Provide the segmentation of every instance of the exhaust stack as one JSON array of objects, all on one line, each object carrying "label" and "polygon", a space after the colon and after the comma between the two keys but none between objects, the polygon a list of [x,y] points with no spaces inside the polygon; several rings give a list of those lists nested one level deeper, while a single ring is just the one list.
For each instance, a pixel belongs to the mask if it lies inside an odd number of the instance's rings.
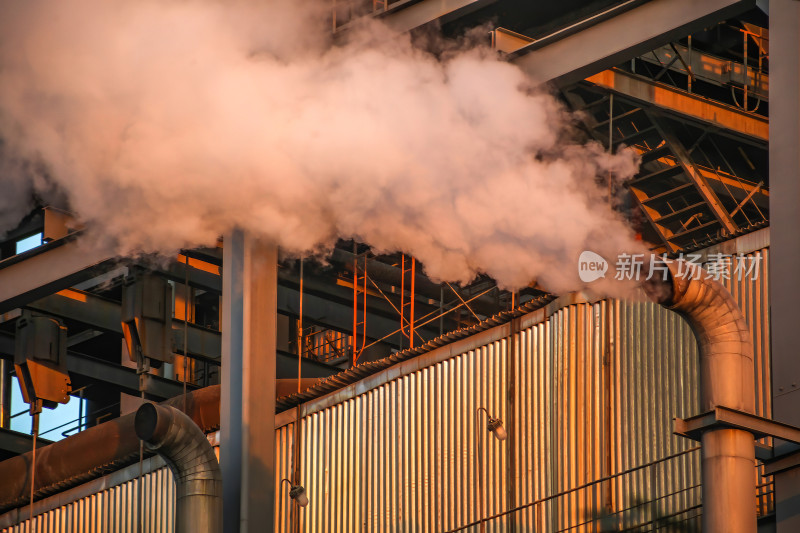
[{"label": "exhaust stack", "polygon": [[[679,262],[671,262],[669,266],[669,275],[666,281],[652,279],[644,284],[644,289],[655,302],[682,315],[689,323],[697,338],[700,358],[700,398],[701,412],[712,411],[717,405],[755,415],[754,354],[751,336],[741,311],[729,291],[720,283],[707,277],[705,271],[697,269],[691,279],[685,275],[679,275]],[[702,434],[701,462],[702,466],[702,531],[713,533],[756,533],[756,492],[754,435],[746,430],[729,428],[712,428]]]},{"label": "exhaust stack", "polygon": [[212,447],[199,427],[187,416],[176,408],[147,403],[138,408],[135,419],[135,428],[137,436],[144,441],[147,448],[160,454],[171,469],[176,481],[176,518],[175,529],[176,533],[222,533],[222,479],[220,467]]}]

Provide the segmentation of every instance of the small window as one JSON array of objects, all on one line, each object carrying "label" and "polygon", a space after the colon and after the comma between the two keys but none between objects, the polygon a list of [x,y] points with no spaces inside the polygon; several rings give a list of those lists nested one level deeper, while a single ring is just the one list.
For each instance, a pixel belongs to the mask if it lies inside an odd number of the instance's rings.
[{"label": "small window", "polygon": [[20,240],[16,242],[16,254],[19,254],[39,246],[42,244],[42,233],[38,233],[31,236]]},{"label": "small window", "polygon": [[[81,430],[86,428],[86,400],[71,396],[68,404],[58,404],[55,409],[43,409],[40,416],[40,427],[39,435],[44,439],[52,441],[60,440]],[[12,414],[18,415],[11,419],[11,430],[31,434],[32,419],[27,411],[29,406],[24,401],[15,375],[12,379],[12,391],[11,408]]]}]

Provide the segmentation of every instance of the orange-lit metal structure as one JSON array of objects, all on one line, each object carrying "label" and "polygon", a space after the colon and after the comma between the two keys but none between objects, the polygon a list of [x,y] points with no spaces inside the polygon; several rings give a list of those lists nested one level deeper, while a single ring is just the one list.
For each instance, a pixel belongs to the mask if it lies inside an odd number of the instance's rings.
[{"label": "orange-lit metal structure", "polygon": [[[143,265],[80,250],[80,228],[39,207],[0,242],[0,353],[7,361],[22,309],[63,320],[68,331],[66,369],[88,407],[78,431],[135,410],[139,394],[156,401],[223,381],[223,432],[207,436],[223,457],[226,509],[285,531],[546,531],[653,530],[699,524],[703,517],[701,447],[674,433],[673,417],[685,420],[685,428],[698,426],[700,368],[696,338],[684,319],[653,304],[602,299],[583,293],[554,296],[532,286],[510,294],[483,277],[461,287],[425,278],[423,265],[407,254],[374,255],[364,242],[340,241],[326,263],[283,261],[244,236],[230,235],[216,247],[183,251],[172,264]],[[770,420],[775,404],[790,422],[794,369],[778,357],[779,376],[771,373],[770,291],[787,284],[787,272],[773,280],[771,208],[793,195],[771,192],[771,109],[783,110],[787,77],[770,70],[776,39],[762,2],[730,0],[568,1],[553,6],[509,0],[332,1],[331,29],[342,40],[360,16],[378,16],[393,30],[427,32],[435,25],[447,37],[492,23],[491,43],[503,58],[551,85],[565,108],[575,112],[581,137],[614,151],[630,146],[642,159],[639,174],[628,183],[611,187],[624,215],[655,253],[698,254],[702,263],[716,253],[739,254],[758,261],[758,278],[722,281],[740,307],[753,341],[754,416]],[[143,507],[152,513],[147,531],[173,531],[175,483],[160,458],[147,456],[138,462],[53,494],[36,494],[32,508],[18,503],[0,515],[0,532],[19,532],[33,509],[40,533],[107,523],[110,531],[136,531]],[[140,266],[153,276],[174,307],[173,317],[161,316],[165,365],[136,374],[123,345],[123,281]],[[779,452],[769,432],[753,433],[761,439],[753,469],[756,508],[761,526],[793,531],[776,510],[782,500],[771,475],[792,477],[792,455],[770,464]],[[30,439],[9,429],[11,373],[9,365],[0,364],[0,449],[10,457],[30,448]],[[503,420],[509,439],[477,445],[474,412],[481,407]],[[305,488],[310,506],[298,510],[280,483],[284,478]],[[38,232],[49,237],[42,247],[18,255],[11,249],[18,240]],[[787,298],[781,293],[777,351],[787,352]],[[268,278],[254,275],[253,256],[273,257]],[[777,233],[781,258],[790,247],[785,221]],[[274,378],[294,394],[275,399]],[[784,175],[794,175],[790,163],[783,162]]]},{"label": "orange-lit metal structure", "polygon": [[415,298],[416,262],[414,258],[402,254],[401,261],[400,311],[401,333],[408,341],[408,347],[413,349],[415,332],[414,333],[415,314],[414,310]]},{"label": "orange-lit metal structure", "polygon": [[[303,465],[299,476],[311,503],[297,515],[286,492],[279,489],[275,531],[381,531],[406,522],[423,531],[478,530],[477,475],[482,467],[488,489],[483,514],[487,531],[567,529],[593,531],[600,527],[624,529],[698,523],[702,513],[700,494],[700,447],[673,433],[672,416],[699,413],[699,389],[687,385],[700,376],[696,341],[687,323],[676,314],[650,303],[589,299],[588,295],[573,294],[549,303],[545,300],[513,314],[501,314],[462,334],[446,334],[438,343],[402,352],[389,360],[362,364],[339,377],[323,381],[308,391],[279,401],[276,422],[277,478],[293,476],[296,463]],[[769,366],[766,279],[769,263],[761,260],[758,279],[727,283],[748,320],[755,343],[756,413],[770,412]],[[481,405],[502,419],[510,434],[506,442],[486,438],[481,461],[478,457],[474,410]],[[149,462],[145,471],[150,504],[170,495],[172,479],[161,464]],[[769,257],[767,230],[725,243],[750,257]],[[759,477],[758,516],[769,517],[774,508],[773,485],[760,460],[752,472]],[[93,515],[76,511],[90,499],[76,491],[74,504],[57,497],[40,503],[42,511],[55,516],[63,506],[72,506],[77,520],[89,520]],[[110,512],[125,513],[126,497],[118,481],[102,488],[97,497],[109,500]],[[153,531],[169,531],[169,515],[157,514]],[[139,475],[135,469],[127,474],[129,480]],[[715,253],[714,247],[699,252]]]},{"label": "orange-lit metal structure", "polygon": [[[353,309],[352,348],[352,365],[357,364],[358,360],[366,345],[367,298],[367,257],[365,253],[363,256],[355,255],[353,267]],[[359,258],[363,262],[359,266]]]}]

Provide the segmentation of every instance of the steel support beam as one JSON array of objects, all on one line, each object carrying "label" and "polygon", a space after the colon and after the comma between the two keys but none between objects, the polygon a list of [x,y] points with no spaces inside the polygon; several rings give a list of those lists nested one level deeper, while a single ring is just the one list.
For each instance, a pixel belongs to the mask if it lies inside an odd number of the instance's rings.
[{"label": "steel support beam", "polygon": [[277,246],[261,242],[240,230],[236,230],[225,236],[223,271],[223,310],[221,418],[221,466],[223,470],[223,509],[224,531],[246,533],[272,529],[274,521],[275,491],[274,447],[277,325]]},{"label": "steel support beam", "polygon": [[[86,378],[94,382],[101,382],[110,384],[129,394],[139,396],[139,382],[134,369],[71,351],[67,352],[67,368],[71,375]],[[168,399],[181,394],[183,383],[156,375],[148,375],[145,392],[150,397],[156,399]],[[302,376],[309,378],[319,378],[331,376],[341,370],[319,361],[303,358]],[[277,377],[283,379],[296,379],[297,371],[297,356],[291,353],[277,352]],[[9,334],[0,332],[0,368],[13,369],[14,337]],[[10,401],[11,387],[10,374],[8,374],[6,389],[0,391],[8,394],[9,400],[5,405],[10,417]],[[10,427],[10,421],[6,420],[9,425],[0,427]],[[197,387],[189,384],[190,389]]]},{"label": "steel support beam", "polygon": [[[109,383],[132,395],[139,395],[139,380],[135,369],[126,367],[119,364],[92,357],[73,351],[67,351],[67,370],[71,375],[84,377],[94,382]],[[145,393],[152,399],[168,399],[183,393],[182,383],[178,382],[156,375],[148,374],[145,383]],[[0,358],[7,358],[7,364],[11,365],[14,355],[14,337],[11,333],[0,332]],[[193,385],[188,386],[192,388],[197,388]]]},{"label": "steel support beam", "polygon": [[730,18],[755,6],[755,0],[652,0],[610,18],[603,19],[592,25],[593,20],[587,21],[585,29],[578,23],[573,33],[563,30],[535,41],[510,55],[510,59],[537,80],[554,82],[557,86],[568,85],[645,53],[659,46],[679,39],[720,21]]},{"label": "steel support beam", "polygon": [[[84,324],[96,330],[121,335],[121,311],[119,303],[86,292],[67,289],[27,304],[26,308],[55,317],[73,320]],[[305,318],[322,326],[341,331],[348,331],[351,326],[352,306],[348,303],[341,303],[335,300],[307,293],[305,297]],[[219,332],[188,323],[188,351],[190,356],[204,359],[219,360],[221,353],[221,336]],[[398,328],[398,321],[372,312],[367,323],[368,338],[380,339]],[[290,287],[278,286],[278,312],[292,316],[297,314],[296,303],[299,297],[297,290]],[[173,344],[177,353],[182,353],[184,321],[175,319],[172,326]],[[329,291],[346,293],[348,297],[350,292],[341,287],[331,286]],[[399,337],[399,333],[387,339],[396,343]],[[434,330],[430,328],[429,335],[434,337]],[[387,306],[386,313],[393,311]]]},{"label": "steel support beam", "polygon": [[655,119],[654,123],[664,139],[675,155],[684,172],[695,185],[698,191],[724,229],[729,233],[734,233],[738,228],[721,202],[702,174],[692,160],[688,152],[678,138],[663,120],[658,121],[662,116],[656,111],[651,111]]},{"label": "steel support beam", "polygon": [[109,258],[107,253],[103,253],[90,247],[81,247],[79,241],[73,237],[66,237],[0,262],[0,313],[4,313],[47,295],[54,293],[91,278],[114,266],[114,261]]},{"label": "steel support beam", "polygon": [[220,293],[222,289],[222,281],[219,275],[196,268],[174,260],[167,268],[157,272],[167,279],[180,284],[184,284],[187,277],[187,268],[188,272],[189,287]]},{"label": "steel support beam", "polygon": [[[304,320],[309,321],[336,330],[349,333],[352,329],[352,303],[346,304],[309,293],[304,293]],[[374,313],[372,308],[366,322],[367,337],[371,339],[377,339],[399,329],[399,318],[392,319]],[[278,292],[278,307],[281,312],[292,315],[297,315],[297,302],[299,298],[299,291],[281,286]],[[400,332],[386,339],[386,342],[398,344]]]},{"label": "steel support beam", "polygon": [[767,141],[769,137],[769,120],[725,104],[632,74],[611,68],[589,77],[586,81],[642,103],[656,106],[668,112],[686,116],[712,126],[733,131],[760,141]]},{"label": "steel support beam", "polygon": [[792,452],[790,452],[777,458],[771,457],[766,461],[764,473],[767,475],[772,475],[794,469],[800,466],[800,450]]},{"label": "steel support beam", "polygon": [[382,20],[391,28],[398,32],[403,33],[437,20],[444,22],[457,18],[493,3],[498,0],[425,0],[419,1],[407,0],[402,2],[396,2],[386,14],[382,16]]},{"label": "steel support beam", "polygon": [[753,434],[755,440],[765,437],[772,437],[800,444],[800,428],[740,411],[721,406],[717,406],[711,411],[686,419],[674,418],[675,429],[673,433],[693,440],[700,441],[703,432],[709,429],[718,428],[729,428],[745,430]]},{"label": "steel support beam", "polygon": [[[139,378],[134,369],[122,366],[118,363],[114,363],[72,352],[67,353],[67,369],[70,374],[82,376],[96,382],[109,383],[132,395],[139,395]],[[182,383],[148,373],[144,380],[146,396],[152,399],[168,399],[179,395],[183,393]],[[196,388],[193,384],[188,386],[190,390]]]},{"label": "steel support beam", "polygon": [[713,84],[726,87],[731,83],[748,86],[751,97],[768,101],[769,89],[769,77],[767,73],[758,73],[756,68],[748,66],[746,70],[743,63],[732,61],[696,50],[690,50],[685,46],[673,43],[655,49],[650,53],[640,56],[641,60],[686,75],[690,73],[686,70],[687,65],[695,79],[706,81]]},{"label": "steel support beam", "polygon": [[[68,289],[30,303],[26,308],[56,317],[78,321],[100,331],[122,335],[121,318],[121,307],[119,303],[85,292]],[[220,333],[189,323],[187,328],[188,352],[190,356],[208,359],[218,360],[221,356]],[[183,352],[183,336],[185,321],[174,319],[172,323],[173,344],[178,354]]]},{"label": "steel support beam", "polygon": [[11,421],[10,416],[12,415],[11,410],[11,371],[13,368],[13,362],[0,357],[0,429],[9,429]]},{"label": "steel support beam", "polygon": [[[797,269],[800,264],[800,241],[797,234],[800,223],[800,150],[800,102],[797,91],[800,84],[800,3],[795,0],[770,0],[770,111],[770,139],[769,154],[771,235],[770,257],[770,300],[772,369],[773,419],[800,427],[800,359],[797,352],[798,302],[800,298],[800,276]],[[800,532],[800,469],[796,468],[775,475],[776,510],[777,533]],[[776,455],[790,445],[776,444]]]}]

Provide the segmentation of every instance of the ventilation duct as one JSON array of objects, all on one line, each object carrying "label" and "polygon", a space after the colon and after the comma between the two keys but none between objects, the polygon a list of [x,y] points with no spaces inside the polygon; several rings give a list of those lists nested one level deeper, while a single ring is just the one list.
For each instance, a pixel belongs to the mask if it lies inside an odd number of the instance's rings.
[{"label": "ventilation duct", "polygon": [[[694,269],[692,279],[679,273],[689,270],[683,262],[671,262],[669,266],[669,277],[664,281],[653,279],[645,283],[645,290],[654,301],[682,315],[688,322],[697,337],[700,360],[700,412],[708,412],[719,406],[755,414],[754,354],[751,336],[743,315],[733,297],[723,285],[712,279],[707,279],[706,271]],[[756,529],[756,488],[754,435],[748,431],[732,428],[710,428],[702,434],[701,462],[702,468],[702,530],[707,533],[754,533]]]},{"label": "ventilation duct", "polygon": [[[139,441],[134,428],[134,414],[132,413],[87,429],[70,437],[38,449],[36,453],[34,499],[39,499],[98,477],[139,460]],[[30,472],[31,452],[0,462],[0,513],[30,503]],[[186,412],[203,431],[208,432],[218,429],[220,421],[219,409],[220,387],[216,385],[190,392],[186,396]],[[174,407],[183,408],[185,397],[179,396],[163,403]]]},{"label": "ventilation duct", "polygon": [[176,496],[175,529],[176,533],[222,533],[222,477],[218,461],[212,447],[199,427],[185,414],[172,407],[148,403],[141,406],[136,413],[135,428],[137,436],[144,441],[147,448],[158,453],[169,466],[173,473],[176,484]]}]

